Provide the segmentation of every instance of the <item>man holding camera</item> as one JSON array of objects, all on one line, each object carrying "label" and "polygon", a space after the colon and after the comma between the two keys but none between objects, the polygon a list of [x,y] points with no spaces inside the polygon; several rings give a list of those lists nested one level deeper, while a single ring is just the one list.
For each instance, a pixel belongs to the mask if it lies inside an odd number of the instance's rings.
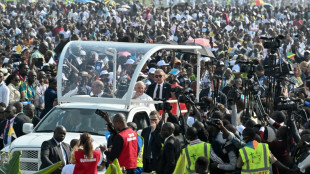
[{"label": "man holding camera", "polygon": [[[119,133],[115,135],[115,136],[113,140],[112,147],[109,151],[110,151],[108,158],[112,161],[117,158],[121,167],[125,167],[127,174],[134,174],[137,166],[138,148],[138,140],[137,133],[127,126],[126,120],[125,116],[121,113],[119,113],[114,116],[112,123],[113,122],[114,129]],[[100,147],[102,151],[106,151],[107,150],[106,146],[100,146]],[[102,115],[100,116],[107,117],[103,115]],[[103,118],[106,119],[108,118]]]}]

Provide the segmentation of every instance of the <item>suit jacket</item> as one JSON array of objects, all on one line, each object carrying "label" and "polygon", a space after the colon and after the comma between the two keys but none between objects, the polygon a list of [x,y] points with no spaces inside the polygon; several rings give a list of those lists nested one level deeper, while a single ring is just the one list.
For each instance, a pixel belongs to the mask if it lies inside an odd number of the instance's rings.
[{"label": "suit jacket", "polygon": [[[147,154],[149,146],[148,146],[150,142],[151,144],[150,146],[152,154],[152,159],[155,159],[153,160],[157,161],[159,160],[160,152],[162,147],[162,143],[163,141],[159,134],[160,132],[161,127],[161,123],[159,123],[156,128],[152,135],[150,139],[149,136],[151,131],[151,127],[144,128],[141,133],[141,137],[142,136],[144,140],[144,144],[143,159],[147,159],[148,158]],[[142,160],[145,161],[147,160]]]},{"label": "suit jacket", "polygon": [[[22,129],[23,129],[23,125],[25,122],[25,121],[17,117],[15,117],[13,125],[13,128],[17,138],[18,137],[19,137],[25,134]],[[0,124],[0,135],[3,135],[4,134],[4,130],[7,120],[3,120]],[[12,137],[12,141],[16,140],[14,139],[16,138]]]},{"label": "suit jacket", "polygon": [[[56,142],[53,137],[52,139],[48,140],[43,142],[41,146],[41,159],[42,165],[41,163],[40,169],[43,169],[51,165],[60,161],[63,161],[63,166],[65,165],[64,161],[61,149],[58,147]],[[72,150],[69,144],[62,142],[62,146],[64,150],[66,153],[67,160],[67,164],[69,163],[71,156],[71,150]],[[54,174],[57,174],[57,172],[54,172]]]},{"label": "suit jacket", "polygon": [[169,174],[173,173],[174,170],[178,159],[179,158],[181,149],[179,140],[175,137],[173,135],[169,137],[164,144],[161,154],[160,159],[159,165],[156,172],[162,174]]},{"label": "suit jacket", "polygon": [[31,123],[31,119],[27,116],[22,113],[18,113],[16,117],[17,117],[23,120],[27,123]]},{"label": "suit jacket", "polygon": [[[171,88],[171,84],[165,82],[163,83],[162,98],[164,100],[168,100],[171,96],[171,92],[170,94]],[[154,83],[150,85],[149,86],[146,92],[147,96],[148,95],[154,99],[153,96],[153,95],[156,85],[159,85],[156,83]]]},{"label": "suit jacket", "polygon": [[41,119],[39,117],[35,116],[32,118],[32,123],[34,127],[39,123]]}]

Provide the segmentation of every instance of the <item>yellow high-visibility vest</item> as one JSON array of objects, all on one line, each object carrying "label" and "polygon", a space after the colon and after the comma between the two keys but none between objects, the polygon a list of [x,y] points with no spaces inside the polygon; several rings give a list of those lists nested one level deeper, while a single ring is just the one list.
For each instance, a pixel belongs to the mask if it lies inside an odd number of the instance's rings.
[{"label": "yellow high-visibility vest", "polygon": [[241,169],[241,174],[250,174],[248,173],[255,174],[269,174],[270,172],[270,162],[269,158],[270,154],[269,152],[269,148],[268,144],[263,143],[259,143],[255,149],[251,148],[246,146],[240,149],[239,148],[239,152],[243,162],[242,171]]},{"label": "yellow high-visibility vest", "polygon": [[193,145],[189,145],[181,151],[183,152],[181,153],[185,153],[186,157],[186,169],[185,173],[187,174],[196,173],[195,170],[195,163],[197,158],[201,156],[205,156],[208,160],[209,164],[210,163],[210,159],[211,145],[208,143],[203,142],[196,144]]},{"label": "yellow high-visibility vest", "polygon": [[144,141],[143,137],[139,134],[137,132],[137,134],[142,140],[142,146],[138,154],[137,161],[137,167],[143,167],[143,157],[144,145]]}]

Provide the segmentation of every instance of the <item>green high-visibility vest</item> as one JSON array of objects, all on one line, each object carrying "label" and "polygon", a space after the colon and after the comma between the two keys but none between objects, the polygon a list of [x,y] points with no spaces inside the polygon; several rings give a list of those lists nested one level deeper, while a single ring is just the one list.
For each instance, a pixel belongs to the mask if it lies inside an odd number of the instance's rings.
[{"label": "green high-visibility vest", "polygon": [[255,174],[269,174],[270,172],[270,162],[269,157],[270,155],[269,148],[268,144],[263,143],[259,143],[255,149],[251,148],[246,146],[240,149],[239,148],[239,152],[243,162],[242,170],[241,173],[244,174],[250,174],[248,173]]},{"label": "green high-visibility vest", "polygon": [[182,153],[185,153],[186,157],[186,169],[185,173],[187,174],[196,173],[195,170],[195,163],[197,158],[201,156],[205,156],[208,160],[209,164],[210,162],[210,157],[211,145],[208,143],[203,142],[196,144],[192,145],[188,145],[187,147],[182,150]]}]

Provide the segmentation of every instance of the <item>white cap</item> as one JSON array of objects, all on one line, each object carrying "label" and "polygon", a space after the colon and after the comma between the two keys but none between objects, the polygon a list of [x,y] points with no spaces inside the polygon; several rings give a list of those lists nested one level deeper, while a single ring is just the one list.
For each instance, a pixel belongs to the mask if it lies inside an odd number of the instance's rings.
[{"label": "white cap", "polygon": [[109,74],[107,70],[104,70],[100,72],[100,77],[101,75],[105,75]]},{"label": "white cap", "polygon": [[139,72],[139,77],[142,77],[146,78],[148,76],[144,74],[145,73]]},{"label": "white cap", "polygon": [[124,65],[133,64],[135,61],[132,59],[128,59]]},{"label": "white cap", "polygon": [[170,64],[168,64],[163,60],[159,60],[161,61],[157,62],[157,65],[160,66],[166,66]]},{"label": "white cap", "polygon": [[223,61],[220,61],[220,65],[225,65]]},{"label": "white cap", "polygon": [[86,56],[86,52],[83,50],[80,51],[80,56]]},{"label": "white cap", "polygon": [[150,74],[154,74],[156,70],[155,68],[150,68],[149,71]]}]

